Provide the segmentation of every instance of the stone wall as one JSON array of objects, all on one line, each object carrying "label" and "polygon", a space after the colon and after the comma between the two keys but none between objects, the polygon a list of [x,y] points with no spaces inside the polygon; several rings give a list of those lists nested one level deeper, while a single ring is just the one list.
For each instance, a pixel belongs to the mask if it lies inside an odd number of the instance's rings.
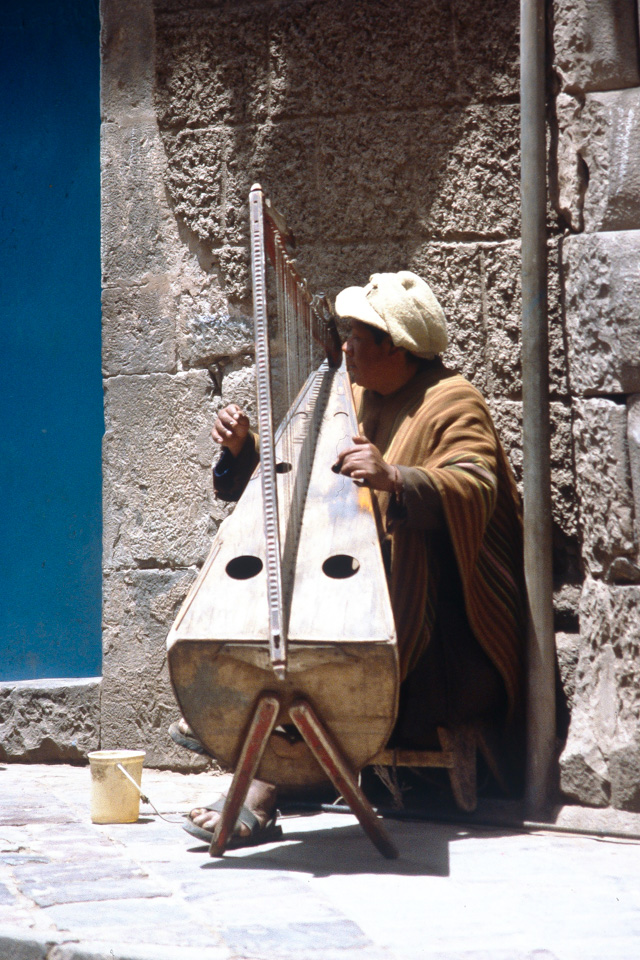
[{"label": "stone wall", "polygon": [[[247,190],[257,180],[290,221],[299,245],[299,265],[313,289],[333,296],[345,285],[365,282],[372,271],[411,268],[430,281],[447,312],[451,343],[444,360],[470,377],[487,398],[519,481],[522,474],[521,444],[518,1],[472,0],[343,3],[338,0],[103,0],[103,190],[104,362],[106,405],[105,490],[103,746],[145,746],[153,766],[185,764],[164,733],[176,713],[167,676],[164,638],[225,511],[211,496],[209,429],[217,408],[233,399],[254,410],[247,230]],[[574,716],[563,760],[563,789],[582,802],[633,803],[626,788],[606,789],[622,750],[620,737],[598,768],[601,787],[582,794],[566,771],[585,768],[576,738],[593,679],[592,664],[612,610],[625,610],[625,659],[633,651],[639,479],[640,407],[636,402],[639,285],[634,265],[638,196],[634,156],[637,43],[633,4],[555,0],[555,94],[550,130],[549,282],[555,592],[561,691]],[[634,708],[630,699],[625,708],[626,731]]]},{"label": "stone wall", "polygon": [[69,763],[86,761],[87,753],[100,747],[100,716],[101,678],[82,678],[78,679],[53,679],[0,682],[0,762]]},{"label": "stone wall", "polygon": [[[224,513],[211,497],[209,463],[214,451],[207,434],[217,407],[234,399],[254,409],[246,198],[256,180],[287,217],[298,241],[300,267],[313,289],[330,295],[378,270],[414,269],[429,279],[447,311],[452,341],[446,361],[461,368],[488,397],[520,477],[521,380],[519,350],[519,85],[517,0],[394,3],[372,0],[364,4],[319,0],[223,3],[194,0],[103,0],[103,197],[104,363],[106,400],[105,490],[103,746],[146,744],[152,764],[175,764],[183,759],[170,749],[164,729],[175,713],[167,680],[163,637]],[[555,496],[560,566],[569,569],[577,552],[577,511],[571,468],[571,423],[559,295],[556,230],[551,226]]]},{"label": "stone wall", "polygon": [[557,173],[551,191],[566,230],[559,246],[575,458],[583,582],[579,614],[579,643],[573,648],[577,661],[572,690],[572,710],[568,738],[561,757],[561,785],[564,795],[583,803],[640,811],[640,792],[637,787],[640,764],[640,701],[637,694],[640,648],[640,572],[638,561],[640,490],[638,413],[640,389],[640,84],[637,9],[634,0],[592,3],[587,0],[554,0],[554,50],[557,132]]}]

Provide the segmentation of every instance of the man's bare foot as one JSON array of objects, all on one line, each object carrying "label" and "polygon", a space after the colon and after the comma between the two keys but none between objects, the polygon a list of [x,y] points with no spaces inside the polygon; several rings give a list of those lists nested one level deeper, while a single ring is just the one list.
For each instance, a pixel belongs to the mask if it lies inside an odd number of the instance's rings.
[{"label": "man's bare foot", "polygon": [[195,735],[186,720],[182,717],[177,721],[171,723],[168,729],[169,734],[173,741],[180,746],[202,755],[209,756],[208,752]]},{"label": "man's bare foot", "polygon": [[[257,818],[262,828],[274,817],[277,800],[276,786],[259,780],[255,779],[251,783],[245,801],[245,805]],[[190,811],[190,820],[197,826],[212,833],[216,830],[221,814],[198,806]],[[239,823],[235,831],[238,836],[245,837],[249,836],[250,831],[247,825],[243,823]]]}]

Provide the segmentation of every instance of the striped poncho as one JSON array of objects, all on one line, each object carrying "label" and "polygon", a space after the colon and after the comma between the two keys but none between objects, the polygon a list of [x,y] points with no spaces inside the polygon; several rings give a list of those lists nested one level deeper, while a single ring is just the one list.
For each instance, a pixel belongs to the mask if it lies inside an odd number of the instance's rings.
[{"label": "striped poncho", "polygon": [[[353,387],[361,432],[378,447],[387,462],[399,465],[410,501],[419,504],[421,484],[437,487],[460,575],[467,617],[474,635],[503,678],[512,714],[522,698],[524,609],[523,595],[521,507],[514,479],[482,395],[462,377],[446,370],[438,360],[418,372],[398,393],[384,397],[358,387]],[[437,609],[438,558],[432,535],[420,522],[419,512],[409,509],[405,522],[386,525],[391,544],[390,595],[395,618],[403,677],[413,668],[429,643]],[[391,514],[389,493],[377,493],[382,520]]]}]

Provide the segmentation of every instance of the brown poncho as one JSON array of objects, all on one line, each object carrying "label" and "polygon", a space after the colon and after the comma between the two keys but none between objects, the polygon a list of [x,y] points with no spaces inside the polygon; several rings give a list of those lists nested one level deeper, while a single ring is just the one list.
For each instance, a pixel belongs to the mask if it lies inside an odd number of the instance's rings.
[{"label": "brown poncho", "polygon": [[[395,617],[403,677],[413,668],[428,645],[436,616],[438,559],[423,506],[430,485],[437,487],[459,571],[468,621],[474,634],[504,680],[511,711],[522,700],[524,599],[523,594],[521,509],[515,481],[483,398],[464,378],[448,371],[437,361],[417,373],[407,385],[393,395],[384,397],[355,386],[354,393],[362,433],[379,448],[387,462],[399,465],[405,486],[406,518],[401,522],[386,523],[391,543],[390,593]],[[382,520],[394,515],[393,499],[386,493],[377,494]]]}]

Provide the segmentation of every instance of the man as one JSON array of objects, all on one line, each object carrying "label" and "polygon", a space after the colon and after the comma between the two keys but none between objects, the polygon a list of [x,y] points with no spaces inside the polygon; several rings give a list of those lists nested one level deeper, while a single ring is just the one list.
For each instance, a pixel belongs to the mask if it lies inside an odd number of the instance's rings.
[{"label": "man", "polygon": [[[378,500],[383,551],[388,560],[390,596],[396,624],[402,681],[399,713],[392,743],[417,749],[430,747],[433,728],[487,718],[504,730],[517,727],[522,705],[523,645],[523,592],[520,505],[514,480],[484,400],[474,387],[442,364],[439,355],[448,345],[444,313],[428,285],[412,272],[373,274],[367,287],[349,287],[337,296],[336,313],[350,322],[351,332],[343,348],[352,381],[361,435],[338,458],[333,468],[369,486]],[[220,412],[212,431],[213,440],[225,449],[213,473],[217,495],[236,500],[258,460],[247,416],[233,404]],[[271,824],[277,796],[272,786],[254,780],[246,805],[258,819],[237,825],[238,840],[260,837],[260,827]],[[218,821],[220,807],[193,810],[187,828],[205,838]]]}]

